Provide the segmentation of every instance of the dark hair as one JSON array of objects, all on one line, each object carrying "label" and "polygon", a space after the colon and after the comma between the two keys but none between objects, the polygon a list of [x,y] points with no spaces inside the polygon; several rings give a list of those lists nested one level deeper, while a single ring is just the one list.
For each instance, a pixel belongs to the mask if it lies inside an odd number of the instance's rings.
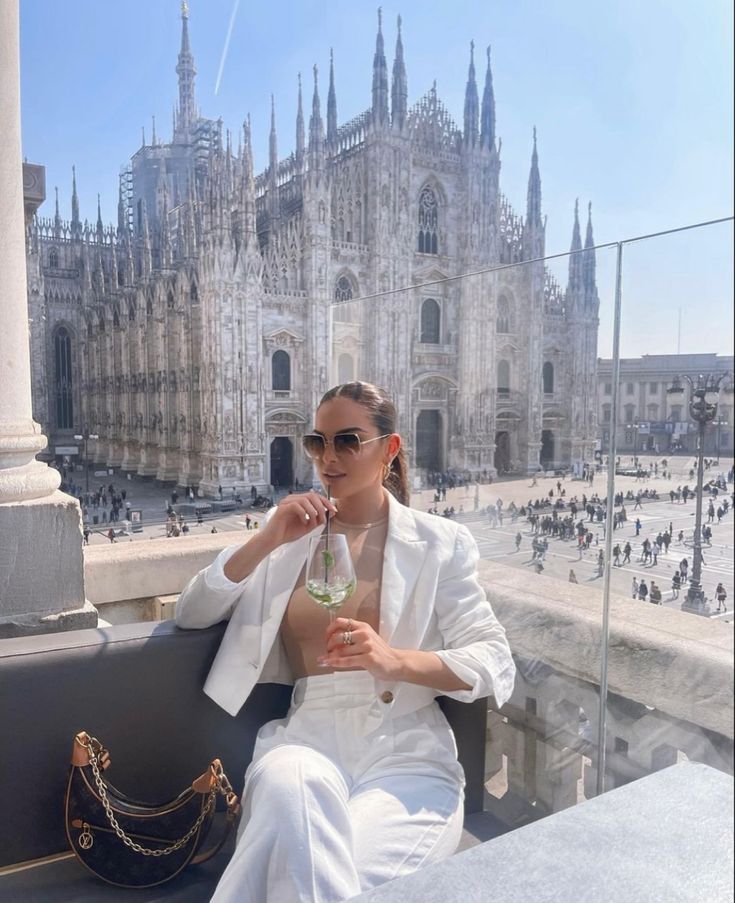
[{"label": "dark hair", "polygon": [[[348,398],[364,407],[369,413],[372,422],[380,434],[397,432],[396,428],[397,416],[396,409],[387,392],[383,389],[370,383],[359,381],[352,381],[335,386],[325,393],[319,402],[319,406],[338,397]],[[399,502],[406,506],[410,506],[410,494],[405,451],[401,448],[397,455],[393,458],[389,472],[383,483]]]}]

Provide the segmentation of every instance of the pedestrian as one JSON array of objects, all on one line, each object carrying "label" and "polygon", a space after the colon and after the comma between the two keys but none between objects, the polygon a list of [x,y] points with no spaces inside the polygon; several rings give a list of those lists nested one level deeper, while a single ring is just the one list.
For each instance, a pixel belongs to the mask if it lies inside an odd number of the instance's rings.
[{"label": "pedestrian", "polygon": [[116,542],[114,529],[111,526],[107,533],[108,538],[111,543],[115,543]]},{"label": "pedestrian", "polygon": [[597,573],[598,577],[602,577],[604,572],[604,553],[602,549],[600,549],[597,560]]},{"label": "pedestrian", "polygon": [[680,561],[679,570],[682,578],[682,582],[686,582],[688,578],[688,558],[684,558]]},{"label": "pedestrian", "polygon": [[641,522],[639,518],[637,518],[635,522],[635,533],[636,537],[638,537],[640,533],[642,526]]},{"label": "pedestrian", "polygon": [[725,613],[728,610],[726,605],[727,593],[721,581],[717,585],[715,592],[718,604],[717,611],[720,612],[724,608]]},{"label": "pedestrian", "polygon": [[649,602],[653,604],[662,605],[662,594],[660,589],[656,583],[653,580],[651,583]]},{"label": "pedestrian", "polygon": [[251,529],[251,518],[248,513],[247,515],[246,513],[245,519],[246,529],[249,530]]},{"label": "pedestrian", "polygon": [[85,524],[83,531],[83,538],[84,536],[83,545],[89,545],[89,540],[91,533],[89,527]]},{"label": "pedestrian", "polygon": [[638,592],[638,597],[640,601],[646,601],[649,593],[648,587],[644,579],[642,578],[639,585]]},{"label": "pedestrian", "polygon": [[681,587],[681,576],[679,571],[677,570],[674,574],[672,578],[672,599],[676,600],[679,596]]},{"label": "pedestrian", "polygon": [[639,584],[636,576],[633,576],[632,581],[632,598],[635,599],[638,597],[639,589]]},{"label": "pedestrian", "polygon": [[621,566],[620,558],[621,554],[621,549],[619,544],[616,544],[613,550],[613,554],[614,558],[613,565],[616,566]]},{"label": "pedestrian", "polygon": [[568,582],[576,584],[578,584],[578,580],[575,573],[573,569],[570,568],[569,573]]},{"label": "pedestrian", "polygon": [[520,546],[522,541],[522,534],[518,531],[515,537],[515,543],[516,551],[520,550]]}]

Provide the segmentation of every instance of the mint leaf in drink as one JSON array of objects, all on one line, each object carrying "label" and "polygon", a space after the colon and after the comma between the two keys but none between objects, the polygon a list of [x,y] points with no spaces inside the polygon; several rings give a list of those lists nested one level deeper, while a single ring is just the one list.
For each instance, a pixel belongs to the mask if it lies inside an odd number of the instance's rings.
[{"label": "mint leaf in drink", "polygon": [[323,563],[325,568],[330,568],[334,566],[335,562],[334,554],[329,550],[325,548],[322,552]]}]

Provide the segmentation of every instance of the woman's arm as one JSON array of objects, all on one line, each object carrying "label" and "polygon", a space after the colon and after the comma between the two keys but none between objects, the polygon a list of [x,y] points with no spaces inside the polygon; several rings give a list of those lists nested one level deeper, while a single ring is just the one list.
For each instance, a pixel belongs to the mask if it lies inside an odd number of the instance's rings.
[{"label": "woman's arm", "polygon": [[[497,620],[477,576],[478,550],[473,538],[465,527],[459,526],[453,554],[446,564],[437,588],[434,606],[443,649],[432,651],[393,648],[366,623],[354,621],[351,629],[347,618],[338,618],[327,630],[327,654],[319,659],[322,664],[338,668],[363,667],[379,680],[408,682],[430,687],[466,703],[492,694],[500,706],[510,697],[515,677],[515,668],[503,628]],[[353,645],[343,645],[342,634],[352,629]]]},{"label": "woman's arm", "polygon": [[204,628],[229,618],[246,591],[249,580],[259,566],[267,567],[269,555],[281,545],[293,541],[325,523],[327,509],[336,514],[336,508],[331,501],[313,492],[289,495],[267,513],[260,530],[250,536],[246,543],[223,550],[209,567],[205,568],[187,585],[176,604],[174,618],[177,625],[186,629]]}]

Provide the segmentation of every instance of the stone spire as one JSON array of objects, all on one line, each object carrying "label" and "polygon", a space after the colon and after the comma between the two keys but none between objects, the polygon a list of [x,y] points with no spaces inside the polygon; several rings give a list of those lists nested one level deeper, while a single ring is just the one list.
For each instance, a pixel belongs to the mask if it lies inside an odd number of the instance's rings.
[{"label": "stone spire", "polygon": [[104,239],[104,229],[101,212],[101,200],[99,192],[97,198],[97,211],[96,234],[97,241],[101,244]]},{"label": "stone spire", "polygon": [[526,226],[535,228],[542,226],[541,215],[541,182],[538,164],[537,141],[536,127],[533,128],[533,147],[528,184],[527,201]]},{"label": "stone spire", "polygon": [[579,218],[579,205],[578,198],[575,202],[575,208],[573,232],[570,250],[569,268],[568,291],[574,298],[578,298],[581,292],[583,284],[582,274],[583,268],[583,255],[579,253],[582,249],[581,236]]},{"label": "stone spire", "polygon": [[151,142],[152,146],[156,146],[158,142],[157,141],[155,115],[152,115],[152,135]]},{"label": "stone spire", "polygon": [[196,71],[189,41],[188,24],[189,11],[187,0],[182,0],[181,11],[182,25],[181,44],[176,71],[178,76],[179,100],[177,123],[179,134],[183,136],[188,136],[196,118],[196,107],[194,87],[194,82]]},{"label": "stone spire", "polygon": [[471,55],[465,95],[464,112],[464,141],[465,147],[474,147],[478,140],[479,103],[474,61],[474,41],[471,41]]},{"label": "stone spire", "polygon": [[247,117],[243,124],[243,158],[244,170],[243,174],[245,182],[249,184],[254,181],[254,165],[252,149],[252,139],[250,113]]},{"label": "stone spire", "polygon": [[490,57],[490,46],[487,47],[487,66],[481,113],[481,146],[489,149],[493,148],[495,140],[495,104]]},{"label": "stone spire", "polygon": [[269,160],[267,198],[268,204],[268,208],[271,220],[276,220],[280,214],[280,206],[278,190],[278,159],[277,140],[275,118],[275,108],[273,95],[271,95],[271,124],[269,144]]},{"label": "stone spire", "polygon": [[389,122],[389,100],[388,71],[384,48],[384,41],[382,31],[382,8],[378,9],[378,31],[373,66],[372,93],[372,114],[373,124],[377,127],[384,127]]},{"label": "stone spire", "polygon": [[72,188],[71,211],[71,228],[72,234],[76,237],[81,236],[82,226],[79,211],[79,203],[76,180],[75,166],[73,164],[72,169]]},{"label": "stone spire", "polygon": [[300,170],[303,166],[305,151],[305,131],[303,110],[302,97],[302,93],[301,72],[298,75],[298,103],[296,127],[296,160]]},{"label": "stone spire", "polygon": [[396,48],[393,69],[392,94],[392,125],[399,130],[404,129],[407,113],[407,102],[408,94],[406,70],[405,66],[401,30],[402,19],[398,15],[398,32],[396,42]]},{"label": "stone spire", "polygon": [[334,73],[333,50],[330,49],[330,71],[329,86],[327,108],[327,140],[331,148],[336,145],[337,137],[337,107],[335,86]]},{"label": "stone spire", "polygon": [[269,140],[269,175],[271,179],[277,178],[278,161],[277,138],[275,116],[275,111],[274,96],[271,94],[271,124]]},{"label": "stone spire", "polygon": [[320,99],[318,87],[318,69],[315,64],[313,68],[314,81],[314,85],[312,105],[312,110],[309,127],[309,152],[311,165],[317,164],[323,153],[324,137],[324,130],[320,107]]},{"label": "stone spire", "polygon": [[54,227],[54,233],[56,237],[59,237],[61,230],[61,219],[59,206],[58,187],[55,187],[55,204]]},{"label": "stone spire", "polygon": [[119,182],[119,187],[118,210],[117,209],[118,218],[117,233],[119,239],[128,231],[127,213],[123,189],[122,177]]},{"label": "stone spire", "polygon": [[586,230],[586,234],[583,257],[583,279],[585,299],[587,306],[593,306],[598,300],[598,296],[596,282],[596,253],[594,250],[594,243],[593,230],[591,216],[591,201],[588,205],[588,218]]},{"label": "stone spire", "polygon": [[247,236],[254,235],[256,230],[255,199],[254,167],[252,149],[252,137],[250,116],[249,114],[243,125],[243,203],[245,212],[244,219],[244,230]]}]

